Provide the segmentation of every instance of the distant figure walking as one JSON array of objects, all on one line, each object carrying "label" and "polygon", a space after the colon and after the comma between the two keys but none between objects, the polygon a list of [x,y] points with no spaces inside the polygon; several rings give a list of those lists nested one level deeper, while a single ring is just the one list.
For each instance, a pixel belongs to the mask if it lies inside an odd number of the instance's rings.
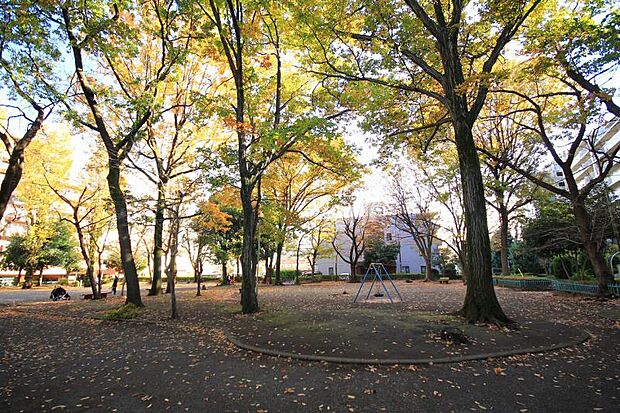
[{"label": "distant figure walking", "polygon": [[119,280],[119,279],[118,275],[115,275],[112,286],[111,290],[114,295],[116,295],[116,291]]}]

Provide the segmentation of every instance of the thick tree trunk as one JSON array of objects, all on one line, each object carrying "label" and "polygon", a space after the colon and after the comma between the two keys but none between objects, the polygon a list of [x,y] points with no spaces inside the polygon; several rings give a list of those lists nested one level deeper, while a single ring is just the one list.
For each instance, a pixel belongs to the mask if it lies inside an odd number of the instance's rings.
[{"label": "thick tree trunk", "polygon": [[501,204],[499,209],[500,221],[500,249],[501,267],[502,275],[506,276],[510,275],[510,271],[508,263],[508,247],[509,225],[509,219],[507,210],[505,205]]},{"label": "thick tree trunk", "polygon": [[40,286],[42,285],[43,279],[42,272],[43,274],[43,268],[42,268],[39,270],[38,283],[37,285]]},{"label": "thick tree trunk", "polygon": [[275,272],[275,284],[278,285],[282,285],[281,278],[281,260],[284,244],[283,240],[282,242],[277,243],[276,251]]},{"label": "thick tree trunk", "polygon": [[254,207],[252,196],[253,188],[248,186],[242,181],[241,197],[243,213],[243,236],[241,260],[242,279],[241,294],[241,300],[242,312],[246,314],[258,312],[260,309],[257,296],[257,269],[258,257],[256,247],[256,235],[258,216],[258,201]]},{"label": "thick tree trunk", "polygon": [[613,276],[605,261],[602,253],[597,246],[593,236],[591,224],[592,220],[582,201],[573,201],[572,204],[573,213],[578,227],[580,237],[592,266],[594,272],[597,278],[599,290],[599,296],[604,297],[609,297],[610,295],[608,284],[613,281]]},{"label": "thick tree trunk", "polygon": [[24,279],[24,283],[22,287],[24,289],[28,289],[32,288],[32,281],[34,272],[34,268],[26,268],[26,271]]},{"label": "thick tree trunk", "polygon": [[461,242],[461,244],[459,250],[458,257],[459,263],[461,267],[461,272],[463,283],[463,284],[467,284],[469,277],[470,271],[469,273],[467,258],[467,250],[466,246],[464,242]]},{"label": "thick tree trunk", "polygon": [[127,289],[127,296],[126,303],[131,303],[139,307],[143,306],[141,299],[138,276],[133,257],[132,249],[129,230],[127,208],[125,196],[120,186],[120,166],[118,162],[117,154],[108,152],[109,158],[109,172],[107,178],[111,198],[114,204],[116,216],[117,228],[122,265]]},{"label": "thick tree trunk", "polygon": [[152,297],[161,293],[162,279],[161,268],[163,252],[163,233],[164,221],[165,199],[165,188],[161,181],[158,185],[158,195],[155,214],[154,239],[153,256],[153,272],[151,286],[148,295]]},{"label": "thick tree trunk", "polygon": [[493,286],[491,264],[491,256],[489,236],[485,206],[485,195],[479,160],[472,134],[471,127],[464,118],[465,110],[452,112],[456,144],[459,160],[463,193],[464,214],[467,231],[467,266],[469,273],[466,296],[461,313],[468,322],[492,322],[498,324],[504,324],[512,322],[504,313],[497,299]]}]

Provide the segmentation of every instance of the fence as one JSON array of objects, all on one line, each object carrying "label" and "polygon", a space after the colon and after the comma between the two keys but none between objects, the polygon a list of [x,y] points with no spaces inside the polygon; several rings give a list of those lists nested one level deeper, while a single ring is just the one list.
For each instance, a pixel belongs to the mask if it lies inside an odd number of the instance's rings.
[{"label": "fence", "polygon": [[[532,291],[551,290],[590,295],[597,295],[599,291],[598,285],[594,284],[582,284],[559,280],[541,279],[508,279],[496,277],[493,277],[493,284],[497,286],[511,288],[516,288],[527,291]],[[611,293],[616,296],[620,296],[620,284],[614,283],[610,283],[608,286]]]}]

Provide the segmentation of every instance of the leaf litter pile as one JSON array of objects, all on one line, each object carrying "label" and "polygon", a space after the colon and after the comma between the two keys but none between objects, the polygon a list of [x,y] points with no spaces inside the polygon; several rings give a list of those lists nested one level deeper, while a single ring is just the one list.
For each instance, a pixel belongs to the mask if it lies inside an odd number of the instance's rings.
[{"label": "leaf litter pile", "polygon": [[[213,287],[196,298],[192,289],[179,288],[179,320],[169,320],[169,297],[144,297],[146,307],[135,321],[103,321],[100,315],[123,304],[119,297],[94,302],[77,300],[59,303],[45,303],[0,307],[0,411],[220,411],[225,412],[334,411],[339,412],[374,411],[616,411],[620,395],[619,323],[620,309],[616,300],[606,302],[548,292],[523,292],[500,288],[496,290],[504,310],[522,326],[517,332],[464,324],[448,314],[461,305],[465,290],[461,285],[413,284],[397,283],[405,302],[401,304],[350,304],[357,285],[342,283],[260,288],[259,297],[262,311],[255,315],[240,315],[238,287]],[[585,330],[592,336],[585,343],[554,351],[474,361],[426,365],[347,365],[279,358],[238,349],[226,339],[225,331],[244,340],[290,353],[305,352],[335,356],[394,358],[414,354],[439,357],[505,348],[535,342],[553,343],[559,331],[568,335]],[[441,338],[441,329],[457,328],[469,338],[467,343],[457,344]]]}]

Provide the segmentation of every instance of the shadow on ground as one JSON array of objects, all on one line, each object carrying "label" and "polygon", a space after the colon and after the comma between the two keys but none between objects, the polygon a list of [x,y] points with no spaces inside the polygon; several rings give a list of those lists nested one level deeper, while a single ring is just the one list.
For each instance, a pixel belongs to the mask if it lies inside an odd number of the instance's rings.
[{"label": "shadow on ground", "polygon": [[[465,324],[460,317],[428,311],[404,311],[401,304],[380,303],[347,304],[346,299],[329,302],[322,299],[319,304],[300,307],[278,305],[270,306],[257,315],[241,317],[227,329],[230,340],[242,348],[272,355],[311,360],[320,360],[344,363],[393,364],[412,364],[453,362],[552,350],[578,344],[586,340],[590,336],[580,329],[558,323],[540,320],[519,320],[519,328],[515,330],[502,329],[495,326]],[[466,343],[459,342],[461,331]]]}]

